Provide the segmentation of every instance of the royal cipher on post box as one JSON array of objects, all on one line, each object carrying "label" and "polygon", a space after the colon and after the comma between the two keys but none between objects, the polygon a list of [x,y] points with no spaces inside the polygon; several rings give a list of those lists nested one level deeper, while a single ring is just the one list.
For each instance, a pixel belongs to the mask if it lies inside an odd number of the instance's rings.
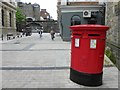
[{"label": "royal cipher on post box", "polygon": [[71,40],[72,38],[71,45],[71,58],[70,75],[70,79],[75,82],[82,85],[91,86],[97,86],[102,85],[103,68],[104,58],[105,43],[106,37],[106,32],[109,28],[108,26],[98,25],[91,25],[87,24],[89,25],[80,25],[70,26],[72,33]]}]

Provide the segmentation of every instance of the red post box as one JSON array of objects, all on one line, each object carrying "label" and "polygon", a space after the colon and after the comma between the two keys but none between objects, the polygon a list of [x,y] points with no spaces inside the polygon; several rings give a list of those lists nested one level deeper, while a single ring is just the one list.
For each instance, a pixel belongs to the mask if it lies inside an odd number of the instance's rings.
[{"label": "red post box", "polygon": [[74,26],[70,26],[71,30],[72,30],[72,34],[71,39],[72,37],[71,54],[71,60],[70,75],[70,79],[75,82],[79,84],[85,85],[88,86],[97,86],[102,85],[102,78],[103,70],[104,52],[105,48],[106,32],[109,28],[108,26],[98,25],[76,25]]}]

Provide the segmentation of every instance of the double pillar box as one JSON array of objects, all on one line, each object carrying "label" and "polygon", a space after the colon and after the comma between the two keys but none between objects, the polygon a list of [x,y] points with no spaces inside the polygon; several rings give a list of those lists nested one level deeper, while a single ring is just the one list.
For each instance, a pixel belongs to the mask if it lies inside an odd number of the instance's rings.
[{"label": "double pillar box", "polygon": [[75,82],[82,85],[91,86],[97,86],[102,85],[103,66],[104,60],[105,41],[106,39],[106,32],[109,28],[108,26],[98,25],[77,25],[73,26],[70,26],[71,30],[72,30],[72,34],[71,39],[72,37],[71,52],[71,60],[70,75],[70,79]]}]

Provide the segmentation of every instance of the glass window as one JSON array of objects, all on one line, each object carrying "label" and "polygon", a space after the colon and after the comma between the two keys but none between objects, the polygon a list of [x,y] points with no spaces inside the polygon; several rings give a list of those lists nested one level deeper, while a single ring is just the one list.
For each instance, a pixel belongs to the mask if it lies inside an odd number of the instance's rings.
[{"label": "glass window", "polygon": [[76,25],[80,25],[81,23],[81,19],[79,15],[74,15],[73,17],[72,15],[71,22],[71,26]]},{"label": "glass window", "polygon": [[4,26],[4,10],[2,9],[1,13],[2,11],[2,26]]},{"label": "glass window", "polygon": [[10,27],[12,26],[12,14],[10,12],[9,15]]}]

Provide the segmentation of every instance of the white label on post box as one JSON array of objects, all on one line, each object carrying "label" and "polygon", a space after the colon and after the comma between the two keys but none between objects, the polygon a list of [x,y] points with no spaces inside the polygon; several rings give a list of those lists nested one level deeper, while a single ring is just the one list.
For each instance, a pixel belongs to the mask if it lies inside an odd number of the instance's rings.
[{"label": "white label on post box", "polygon": [[90,42],[90,48],[92,49],[96,49],[97,40],[95,39],[91,39]]},{"label": "white label on post box", "polygon": [[75,47],[79,47],[79,45],[80,39],[79,38],[75,38]]}]

